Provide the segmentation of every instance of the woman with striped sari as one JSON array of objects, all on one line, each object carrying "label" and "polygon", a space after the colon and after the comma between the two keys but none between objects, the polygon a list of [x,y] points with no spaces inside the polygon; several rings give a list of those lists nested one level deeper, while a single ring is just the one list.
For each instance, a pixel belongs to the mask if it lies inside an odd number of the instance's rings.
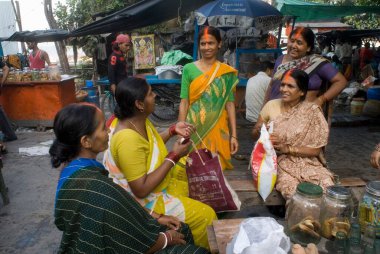
[{"label": "woman with striped sari", "polygon": [[202,58],[196,62],[185,65],[183,72],[181,88],[181,99],[179,115],[179,121],[185,121],[194,125],[199,135],[193,134],[191,138],[198,148],[207,148],[219,154],[221,163],[222,169],[232,169],[231,158],[231,154],[235,154],[238,150],[238,146],[234,97],[235,88],[238,83],[237,72],[234,68],[222,63],[217,60],[217,55],[221,45],[221,36],[219,31],[213,27],[206,27],[201,30],[198,42],[200,51]]},{"label": "woman with striped sari", "polygon": [[54,120],[54,131],[56,138],[49,151],[53,167],[57,168],[63,166],[57,188],[55,204],[55,224],[59,230],[63,231],[61,242],[58,253],[188,253],[209,253],[205,249],[195,246],[188,226],[173,217],[155,213],[151,215],[123,189],[111,180],[103,165],[96,160],[97,154],[108,148],[108,135],[109,131],[105,124],[104,116],[100,109],[90,104],[72,104],[59,111]]}]

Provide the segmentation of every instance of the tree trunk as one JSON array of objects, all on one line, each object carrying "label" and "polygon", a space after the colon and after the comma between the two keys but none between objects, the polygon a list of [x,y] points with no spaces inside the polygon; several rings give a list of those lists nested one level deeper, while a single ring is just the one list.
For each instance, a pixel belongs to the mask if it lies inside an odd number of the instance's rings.
[{"label": "tree trunk", "polygon": [[[15,5],[14,0],[11,0],[12,6],[16,17],[16,21],[18,25],[20,33],[22,30],[23,32],[21,18],[21,14],[19,6],[19,2],[17,0]],[[24,54],[26,54],[26,48],[24,42],[20,42],[23,55]]]},{"label": "tree trunk", "polygon": [[[69,65],[68,60],[66,53],[66,50],[64,41],[57,41],[56,40],[55,45],[58,55],[62,69],[63,69],[64,73],[68,73],[69,69]],[[58,26],[54,18],[53,13],[52,4],[52,0],[44,0],[44,10],[46,18],[51,29],[58,29]]]}]

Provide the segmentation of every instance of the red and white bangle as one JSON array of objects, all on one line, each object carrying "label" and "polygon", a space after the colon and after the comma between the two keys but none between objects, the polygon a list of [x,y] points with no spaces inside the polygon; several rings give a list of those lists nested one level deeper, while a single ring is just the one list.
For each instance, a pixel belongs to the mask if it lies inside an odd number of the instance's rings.
[{"label": "red and white bangle", "polygon": [[164,249],[166,248],[168,243],[168,239],[167,235],[163,232],[159,232],[159,234],[162,234],[164,236],[165,240],[164,246],[161,248]]},{"label": "red and white bangle", "polygon": [[175,152],[171,151],[172,152],[169,152],[165,159],[169,159],[167,160],[174,162],[175,165],[179,160],[180,158]]},{"label": "red and white bangle", "polygon": [[172,242],[172,237],[168,231],[164,232],[164,233],[166,236],[168,240],[168,244]]},{"label": "red and white bangle", "polygon": [[168,131],[169,129],[169,135],[172,136],[177,135],[176,128],[176,124],[172,124],[169,128]]}]

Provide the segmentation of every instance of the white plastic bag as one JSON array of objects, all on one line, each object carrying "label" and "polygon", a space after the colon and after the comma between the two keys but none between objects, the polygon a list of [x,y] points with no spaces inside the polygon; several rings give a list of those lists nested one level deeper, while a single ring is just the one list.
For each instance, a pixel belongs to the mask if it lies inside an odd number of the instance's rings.
[{"label": "white plastic bag", "polygon": [[291,245],[290,239],[284,232],[284,228],[274,219],[270,217],[256,217],[252,218],[248,218],[241,223],[239,230],[234,236],[231,242],[227,244],[226,250],[226,254],[262,254],[266,253],[277,254],[285,254],[289,252]]},{"label": "white plastic bag", "polygon": [[[252,152],[250,162],[250,167],[252,171],[253,176],[254,184],[263,200],[265,201],[272,191],[276,182],[277,176],[277,156],[273,146],[269,138],[269,133],[266,127],[263,123],[261,131],[260,137],[255,146]],[[274,127],[271,125],[270,129]]]}]

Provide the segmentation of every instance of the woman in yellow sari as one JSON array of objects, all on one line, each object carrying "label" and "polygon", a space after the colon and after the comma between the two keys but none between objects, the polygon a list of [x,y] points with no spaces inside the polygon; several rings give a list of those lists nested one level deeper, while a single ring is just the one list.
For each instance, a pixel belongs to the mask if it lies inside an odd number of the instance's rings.
[{"label": "woman in yellow sari", "polygon": [[189,137],[194,130],[192,125],[180,121],[159,134],[147,117],[154,111],[155,101],[155,95],[151,88],[144,79],[134,78],[128,78],[118,84],[115,96],[117,103],[115,111],[116,117],[110,125],[110,145],[104,156],[103,162],[114,182],[120,185],[126,190],[143,206],[150,211],[153,217],[160,218],[161,214],[173,216],[188,224],[192,232],[195,244],[202,247],[208,248],[206,227],[218,218],[212,208],[198,201],[188,198],[188,186],[185,168],[177,163],[181,157],[187,154],[191,143],[181,144],[179,138],[174,144],[172,150],[169,154],[164,143],[177,134],[183,137]]},{"label": "woman in yellow sari", "polygon": [[181,100],[179,114],[179,121],[186,121],[192,124],[196,127],[199,136],[194,134],[191,137],[192,141],[200,148],[205,146],[213,152],[217,152],[220,157],[222,169],[232,169],[231,158],[231,154],[235,154],[238,149],[238,144],[236,126],[236,120],[234,100],[234,94],[235,88],[238,82],[237,71],[231,67],[218,61],[216,57],[221,46],[221,36],[219,31],[213,27],[206,27],[201,30],[198,42],[201,55],[201,59],[193,63],[188,64],[184,66],[181,88]]}]

